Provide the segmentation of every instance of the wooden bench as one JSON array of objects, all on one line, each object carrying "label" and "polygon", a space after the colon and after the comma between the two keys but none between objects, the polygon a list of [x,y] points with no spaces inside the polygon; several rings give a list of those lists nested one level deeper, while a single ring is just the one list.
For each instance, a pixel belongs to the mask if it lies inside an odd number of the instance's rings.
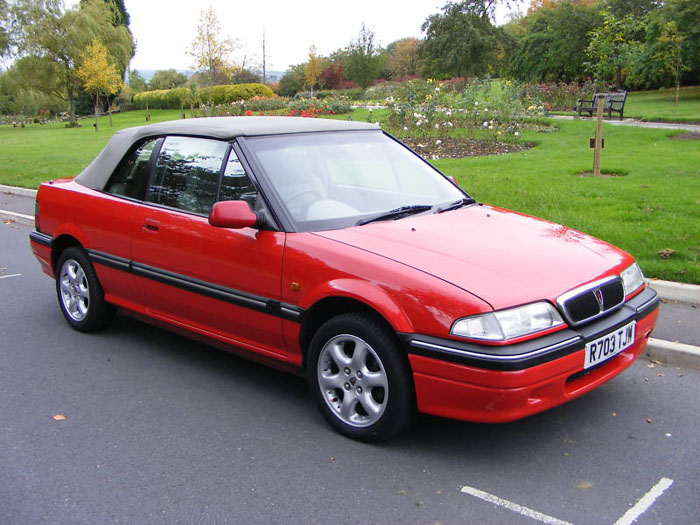
[{"label": "wooden bench", "polygon": [[604,111],[609,119],[612,118],[612,112],[615,112],[619,114],[621,121],[623,118],[624,107],[627,95],[627,91],[620,91],[622,92],[610,93],[594,93],[593,98],[589,100],[587,99],[578,99],[577,110],[579,117],[586,111],[590,117],[597,112],[598,99],[604,98]]}]

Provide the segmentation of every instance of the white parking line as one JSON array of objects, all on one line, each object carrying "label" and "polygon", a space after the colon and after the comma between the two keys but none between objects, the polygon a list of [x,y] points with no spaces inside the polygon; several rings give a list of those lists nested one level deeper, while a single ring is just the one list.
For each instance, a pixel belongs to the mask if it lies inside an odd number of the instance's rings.
[{"label": "white parking line", "polygon": [[672,484],[673,480],[666,478],[661,478],[657,484],[651,489],[631,508],[614,524],[616,525],[630,525],[640,517]]},{"label": "white parking line", "polygon": [[461,488],[461,492],[474,496],[485,501],[489,502],[543,523],[554,525],[573,525],[570,523],[559,519],[506,500],[472,487],[466,486]]},{"label": "white parking line", "polygon": [[4,279],[8,278],[17,277],[21,276],[23,274],[10,274],[12,275],[8,275],[0,276],[0,279]]}]

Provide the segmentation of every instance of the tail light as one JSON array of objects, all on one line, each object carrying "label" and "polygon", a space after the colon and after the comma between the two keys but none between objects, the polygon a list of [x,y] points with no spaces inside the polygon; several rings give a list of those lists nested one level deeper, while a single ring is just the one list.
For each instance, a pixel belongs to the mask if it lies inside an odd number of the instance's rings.
[{"label": "tail light", "polygon": [[40,208],[38,200],[36,201],[35,202],[35,210],[34,214],[35,224],[35,228],[37,231],[41,231],[40,226]]}]

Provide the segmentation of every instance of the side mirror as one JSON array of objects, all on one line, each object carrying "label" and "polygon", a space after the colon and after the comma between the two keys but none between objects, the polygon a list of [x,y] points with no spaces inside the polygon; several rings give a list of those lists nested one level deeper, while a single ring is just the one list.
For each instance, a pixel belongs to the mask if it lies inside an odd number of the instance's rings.
[{"label": "side mirror", "polygon": [[239,200],[235,201],[222,201],[216,202],[213,206],[209,216],[209,222],[212,226],[224,228],[239,229],[247,227],[253,227],[257,222],[257,216],[251,211],[249,205],[244,201]]}]

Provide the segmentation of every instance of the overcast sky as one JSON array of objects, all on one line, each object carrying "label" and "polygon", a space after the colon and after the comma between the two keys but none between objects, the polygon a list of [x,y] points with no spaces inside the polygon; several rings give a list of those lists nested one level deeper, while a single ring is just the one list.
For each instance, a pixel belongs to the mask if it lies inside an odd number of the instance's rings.
[{"label": "overcast sky", "polygon": [[[446,0],[356,0],[350,1],[324,0],[282,0],[248,1],[215,0],[200,2],[181,0],[124,0],[130,16],[130,28],[137,42],[137,50],[130,67],[134,69],[190,69],[194,63],[187,53],[188,47],[194,38],[201,11],[211,6],[219,17],[222,33],[238,40],[239,48],[236,58],[239,64],[245,55],[248,61],[259,65],[262,58],[262,35],[266,34],[267,70],[285,71],[290,65],[306,62],[310,45],[315,44],[320,55],[326,55],[349,44],[357,35],[363,22],[373,30],[380,44],[384,45],[403,37],[421,37],[421,25],[429,15],[438,12]],[[66,0],[67,7],[77,4],[78,0]],[[499,14],[499,20],[505,17],[505,11]]]}]

